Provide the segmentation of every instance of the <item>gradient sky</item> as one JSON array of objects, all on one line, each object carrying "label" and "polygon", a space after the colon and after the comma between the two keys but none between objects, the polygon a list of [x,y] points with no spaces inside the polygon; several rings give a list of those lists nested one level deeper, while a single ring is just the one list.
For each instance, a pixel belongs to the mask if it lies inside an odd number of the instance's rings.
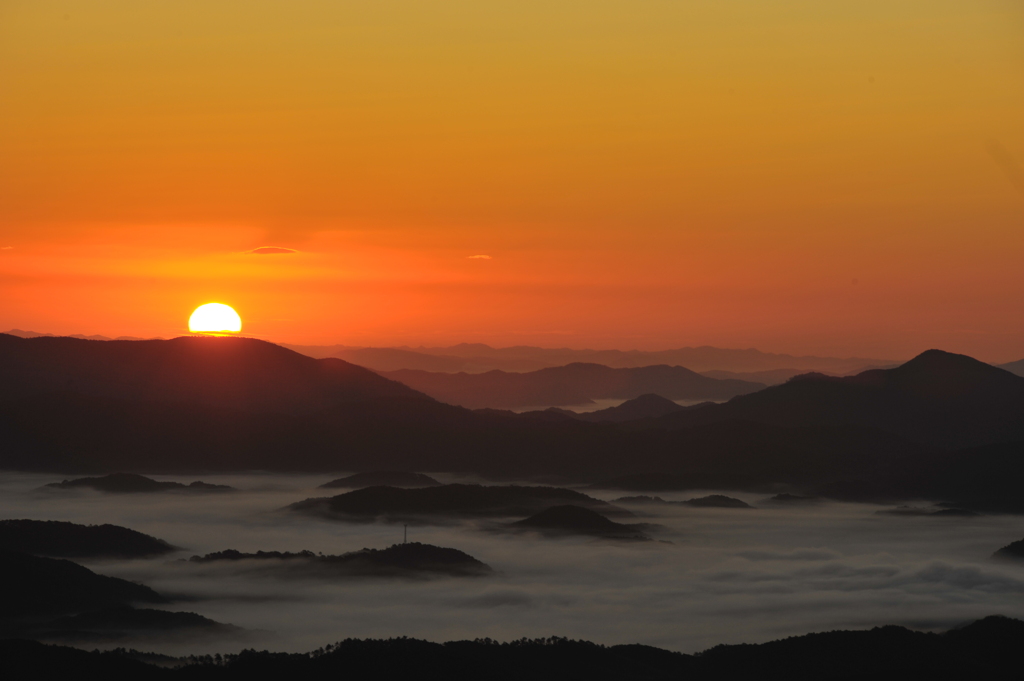
[{"label": "gradient sky", "polygon": [[[251,335],[284,342],[435,345],[461,342],[654,349],[703,344],[787,352],[903,358],[933,346],[998,362],[1024,358],[1024,4],[1016,0],[840,0],[448,1],[0,0],[0,329],[146,336],[183,334],[191,309],[211,300],[234,305]],[[296,253],[251,254],[270,245]]]}]

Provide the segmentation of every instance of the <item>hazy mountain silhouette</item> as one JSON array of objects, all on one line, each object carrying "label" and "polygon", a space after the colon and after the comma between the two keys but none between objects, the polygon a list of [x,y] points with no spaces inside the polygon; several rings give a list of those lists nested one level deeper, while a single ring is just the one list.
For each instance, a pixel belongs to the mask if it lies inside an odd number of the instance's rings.
[{"label": "hazy mountain silhouette", "polygon": [[359,473],[334,480],[319,486],[321,488],[360,488],[376,486],[383,486],[411,488],[438,486],[442,483],[422,473],[394,471],[375,471]]},{"label": "hazy mountain silhouette", "polygon": [[665,427],[683,427],[718,421],[741,420],[786,426],[858,425],[886,430],[913,440],[949,449],[1024,438],[1024,378],[965,356],[930,349],[898,368],[868,371],[854,376],[840,378],[811,374],[796,377],[784,384],[732,399],[728,403],[670,414],[662,419]]},{"label": "hazy mountain silhouette", "polygon": [[447,347],[419,347],[375,348],[343,346],[315,346],[285,345],[292,349],[316,358],[335,357],[382,372],[406,369],[433,372],[450,372],[483,373],[489,371],[528,372],[575,363],[592,363],[614,368],[634,368],[658,365],[682,366],[698,372],[712,371],[751,372],[782,370],[799,372],[818,371],[842,375],[862,371],[868,367],[889,366],[895,364],[892,360],[857,358],[835,358],[765,353],[754,349],[725,349],[706,346],[659,351],[642,351],[598,350],[559,348],[554,349],[523,346],[496,348],[477,343],[464,343]]},{"label": "hazy mountain silhouette", "polygon": [[643,495],[622,497],[611,501],[615,504],[652,505],[683,505],[701,508],[727,508],[752,509],[753,507],[741,500],[723,495],[716,494],[682,501],[666,501],[660,497]]},{"label": "hazy mountain silhouette", "polygon": [[687,500],[680,502],[685,505],[703,508],[742,508],[747,509],[752,508],[750,505],[738,499],[722,495],[715,494]]},{"label": "hazy mountain silhouette", "polygon": [[654,366],[616,369],[597,364],[575,363],[526,373],[492,371],[480,374],[431,372],[408,370],[385,372],[381,374],[400,382],[443,402],[471,408],[514,408],[588,404],[597,399],[632,399],[652,392],[673,400],[722,400],[764,388],[765,384],[742,381],[712,379],[679,366]]},{"label": "hazy mountain silhouette", "polygon": [[368,520],[376,518],[396,519],[423,516],[453,516],[474,517],[527,515],[555,505],[574,504],[611,513],[630,514],[609,504],[576,491],[553,487],[511,486],[493,486],[453,484],[434,487],[407,489],[383,486],[366,488],[329,498],[313,498],[292,504],[287,508],[293,511],[331,517]]},{"label": "hazy mountain silhouette", "polygon": [[315,360],[270,343],[248,338],[183,337],[165,341],[89,341],[63,337],[43,337],[24,339],[0,333],[0,399],[23,399],[28,396],[67,392],[96,397],[155,402],[198,404],[253,411],[293,411],[316,409],[379,398],[402,398],[423,397],[414,391],[364,368],[336,359]]},{"label": "hazy mountain silhouette", "polygon": [[998,367],[1011,372],[1018,376],[1024,377],[1024,359],[1000,365]]},{"label": "hazy mountain silhouette", "polygon": [[593,422],[607,422],[618,423],[649,418],[656,418],[685,409],[673,401],[656,394],[645,394],[625,402],[620,405],[587,413],[576,414],[575,416],[581,420]]},{"label": "hazy mountain silhouette", "polygon": [[725,679],[780,679],[803,681],[900,678],[944,681],[980,678],[1008,678],[1019,665],[1019,650],[1024,638],[1024,622],[994,615],[942,634],[919,632],[896,626],[877,627],[869,630],[816,633],[757,644],[721,645],[691,656],[644,645],[602,645],[556,637],[500,643],[486,639],[438,643],[406,638],[382,640],[349,639],[306,654],[245,650],[237,654],[144,662],[149,656],[131,651],[94,652],[27,641],[0,641],[0,658],[12,678],[60,678],[67,676],[91,678],[182,679],[318,678],[371,678],[386,681],[405,681],[425,675],[458,681],[485,679],[497,681],[587,679],[615,681],[622,679],[715,681]]},{"label": "hazy mountain silhouette", "polygon": [[58,558],[135,558],[161,555],[173,552],[177,548],[162,540],[127,528],[108,524],[98,525],[83,525],[67,522],[11,519],[0,521],[0,549]]},{"label": "hazy mountain silhouette", "polygon": [[99,575],[82,566],[67,560],[34,556],[24,553],[0,550],[0,589],[3,595],[0,599],[0,621],[21,618],[79,612],[137,603],[164,603],[165,599],[148,587],[116,578]]},{"label": "hazy mountain silhouette", "polygon": [[[784,383],[795,376],[808,373],[806,369],[781,368],[762,371],[755,371],[743,372],[719,370],[700,371],[702,375],[717,379],[733,379],[761,383],[769,386]],[[871,367],[860,367],[861,371],[879,367],[869,366]]]},{"label": "hazy mountain silhouette", "polygon": [[64,489],[75,489],[86,488],[109,493],[148,493],[174,491],[203,492],[217,492],[234,491],[232,487],[224,485],[206,483],[201,481],[195,481],[187,485],[182,483],[170,481],[157,481],[139,474],[125,473],[114,473],[99,477],[90,477],[67,480],[57,483],[49,483],[43,487],[49,488]]},{"label": "hazy mountain silhouette", "polygon": [[272,568],[286,574],[304,576],[316,575],[330,577],[345,576],[376,577],[411,577],[436,575],[459,576],[478,576],[493,573],[492,568],[462,551],[415,542],[408,542],[393,545],[385,549],[364,549],[339,555],[320,555],[309,551],[295,552],[271,552],[243,553],[232,550],[191,557],[189,562],[200,563],[251,561],[272,564]]},{"label": "hazy mountain silhouette", "polygon": [[106,643],[124,641],[136,642],[140,639],[160,640],[169,637],[175,638],[234,637],[245,632],[242,628],[228,624],[224,624],[191,612],[175,612],[151,609],[139,609],[128,607],[115,607],[56,618],[34,627],[26,634],[32,638],[50,641],[74,641],[80,644]]},{"label": "hazy mountain silhouette", "polygon": [[643,525],[633,525],[617,523],[589,508],[573,505],[561,505],[548,508],[525,519],[511,523],[511,528],[540,531],[551,534],[575,534],[617,539],[646,540],[651,538],[642,532]]},{"label": "hazy mountain silhouette", "polygon": [[798,495],[788,493],[779,493],[765,500],[766,503],[774,504],[795,505],[814,503],[822,500],[814,496]]}]

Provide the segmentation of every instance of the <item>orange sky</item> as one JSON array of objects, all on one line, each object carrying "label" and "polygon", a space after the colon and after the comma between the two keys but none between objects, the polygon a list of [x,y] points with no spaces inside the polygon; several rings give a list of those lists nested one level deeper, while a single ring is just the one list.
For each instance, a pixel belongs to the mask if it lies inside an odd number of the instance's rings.
[{"label": "orange sky", "polygon": [[[138,336],[179,334],[196,304],[218,300],[236,306],[250,335],[287,342],[432,345],[459,342],[652,349],[702,344],[791,352],[901,358],[933,346],[1003,362],[1024,356],[1024,5],[1016,0],[697,0],[490,2],[215,0],[6,0],[0,3],[0,329]],[[247,255],[260,245],[292,248],[295,254]]]}]

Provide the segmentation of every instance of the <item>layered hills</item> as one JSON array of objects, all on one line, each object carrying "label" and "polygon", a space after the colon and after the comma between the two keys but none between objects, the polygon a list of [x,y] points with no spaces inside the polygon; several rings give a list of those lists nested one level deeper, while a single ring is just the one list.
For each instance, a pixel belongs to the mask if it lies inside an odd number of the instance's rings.
[{"label": "layered hills", "polygon": [[634,368],[613,368],[593,363],[574,363],[526,373],[505,372],[496,370],[480,374],[431,372],[408,370],[386,372],[382,375],[405,384],[442,402],[473,408],[517,409],[521,408],[589,404],[598,399],[632,399],[647,394],[654,393],[670,400],[722,400],[763,389],[765,384],[739,380],[710,378],[680,366],[650,366]]},{"label": "layered hills", "polygon": [[[752,349],[726,349],[707,346],[678,348],[663,351],[570,349],[523,346],[495,348],[479,343],[463,343],[446,347],[390,347],[318,346],[285,345],[291,349],[316,358],[336,357],[378,371],[386,372],[407,369],[435,372],[451,372],[483,373],[494,370],[510,372],[528,372],[575,363],[599,364],[610,368],[635,368],[658,365],[683,366],[698,372],[722,371],[740,373],[779,371],[801,373],[813,371],[838,374],[850,374],[871,367],[892,366],[895,362],[883,359],[819,357],[767,353]],[[746,379],[761,382],[775,382],[779,378],[773,375],[770,380]]]},{"label": "layered hills", "polygon": [[1019,493],[1024,480],[1021,452],[1024,440],[1024,378],[960,355],[930,351],[901,366],[841,378],[811,374],[718,404],[697,405],[658,416],[642,409],[640,420],[593,422],[554,412],[473,411],[443,404],[398,383],[337,360],[316,360],[261,341],[239,338],[197,338],[156,341],[97,342],[62,338],[0,338],[0,468],[33,470],[162,472],[210,470],[334,471],[338,470],[449,471],[500,477],[542,476],[553,481],[608,482],[621,490],[738,489],[766,492],[780,485],[799,493],[850,498],[904,499],[915,496],[994,510],[1024,509]]}]

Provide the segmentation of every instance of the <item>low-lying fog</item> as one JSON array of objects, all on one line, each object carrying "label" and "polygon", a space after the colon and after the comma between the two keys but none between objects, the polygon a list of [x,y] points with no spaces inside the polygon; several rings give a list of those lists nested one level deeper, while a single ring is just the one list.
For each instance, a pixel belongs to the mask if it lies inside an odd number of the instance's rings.
[{"label": "low-lying fog", "polygon": [[[154,476],[188,483],[195,479],[234,486],[240,492],[217,494],[168,493],[113,495],[36,489],[61,476],[0,473],[0,517],[124,525],[186,548],[170,558],[109,562],[84,561],[94,571],[145,583],[161,593],[182,599],[166,608],[196,612],[215,620],[267,633],[246,644],[213,640],[186,644],[144,642],[136,646],[169,654],[229,652],[250,646],[303,652],[345,638],[408,636],[438,641],[487,637],[500,640],[557,635],[611,644],[638,642],[690,653],[720,643],[757,642],[814,631],[898,624],[924,629],[941,629],[993,613],[1024,618],[1024,567],[990,561],[993,551],[1024,536],[1024,518],[1014,516],[932,517],[878,515],[872,505],[828,503],[781,508],[764,504],[761,496],[725,492],[761,507],[752,510],[676,507],[648,509],[658,516],[640,520],[665,526],[655,537],[666,542],[630,542],[482,532],[475,523],[409,526],[409,540],[460,549],[494,567],[497,576],[419,580],[295,580],[239,570],[229,564],[200,565],[177,562],[177,558],[229,549],[341,553],[366,547],[383,548],[402,540],[402,525],[332,522],[279,511],[284,505],[312,496],[329,496],[345,490],[315,490],[332,476],[228,475]],[[688,499],[706,491],[659,495],[667,499]],[[586,491],[609,501],[622,493]]]}]

